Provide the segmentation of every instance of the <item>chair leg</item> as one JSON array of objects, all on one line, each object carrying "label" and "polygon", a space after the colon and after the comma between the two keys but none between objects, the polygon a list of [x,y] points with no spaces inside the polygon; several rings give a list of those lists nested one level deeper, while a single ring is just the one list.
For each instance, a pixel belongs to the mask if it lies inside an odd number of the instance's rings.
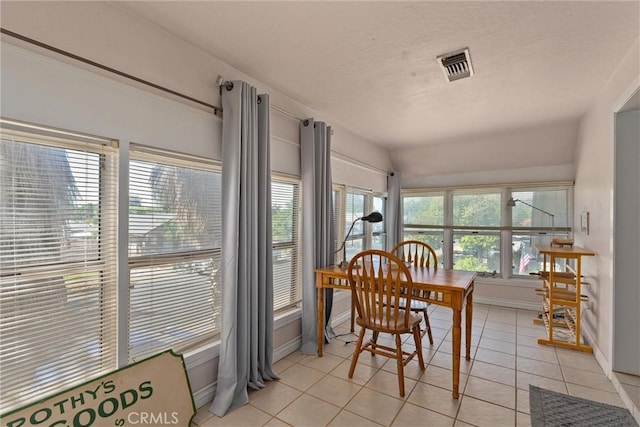
[{"label": "chair leg", "polygon": [[353,378],[354,371],[360,354],[362,350],[362,343],[365,332],[365,328],[361,327],[355,347],[353,356],[352,357],[352,361],[350,366],[348,378]]},{"label": "chair leg", "polygon": [[425,323],[426,330],[428,334],[430,344],[433,345],[434,342],[433,341],[432,332],[428,315],[427,310],[424,310],[423,315],[424,315]]},{"label": "chair leg", "polygon": [[417,325],[413,330],[414,342],[416,349],[418,357],[419,365],[421,370],[425,370],[424,360],[423,355],[421,344],[422,335],[420,329],[419,325]]},{"label": "chair leg", "polygon": [[400,334],[395,334],[396,351],[397,365],[398,376],[399,386],[399,392],[401,397],[404,397],[405,393],[404,378],[404,365],[403,354],[401,345],[401,341]]},{"label": "chair leg", "polygon": [[353,295],[352,298],[351,310],[350,325],[350,332],[354,333],[355,314],[355,306],[353,303]]},{"label": "chair leg", "polygon": [[[377,340],[379,335],[379,331],[373,331],[373,333],[372,346],[371,344],[372,349],[375,349],[377,345]],[[371,352],[372,356],[375,356],[375,353]]]}]

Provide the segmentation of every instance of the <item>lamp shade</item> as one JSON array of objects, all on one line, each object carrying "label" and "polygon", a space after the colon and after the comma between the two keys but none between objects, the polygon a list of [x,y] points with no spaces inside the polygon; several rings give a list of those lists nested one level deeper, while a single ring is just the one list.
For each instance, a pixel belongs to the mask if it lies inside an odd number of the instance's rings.
[{"label": "lamp shade", "polygon": [[557,239],[553,236],[555,236],[555,215],[551,213],[530,204],[519,199],[510,198],[507,202],[506,206],[512,208],[516,206],[516,201],[530,207],[535,210],[545,214],[549,216],[551,220],[551,247],[555,243],[559,243],[560,245],[565,244],[573,244],[573,241],[570,239]]},{"label": "lamp shade", "polygon": [[345,246],[346,242],[349,237],[356,222],[360,220],[372,223],[377,223],[383,221],[383,217],[381,213],[375,211],[366,216],[355,219],[352,224],[347,233],[347,234],[340,247],[336,252],[343,250],[343,261],[339,264],[340,268],[346,268],[349,264],[346,260],[346,250]]},{"label": "lamp shade", "polygon": [[383,217],[382,214],[376,211],[377,212],[373,212],[366,216],[361,218],[362,221],[366,221],[371,223],[375,223],[383,221]]}]

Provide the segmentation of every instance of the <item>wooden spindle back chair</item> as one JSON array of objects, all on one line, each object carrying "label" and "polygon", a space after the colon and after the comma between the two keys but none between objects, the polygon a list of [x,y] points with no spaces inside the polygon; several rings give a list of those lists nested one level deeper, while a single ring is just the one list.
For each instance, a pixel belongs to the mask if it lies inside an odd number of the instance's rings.
[{"label": "wooden spindle back chair", "polygon": [[[405,262],[415,266],[437,269],[437,265],[438,261],[437,256],[433,248],[429,245],[421,241],[413,240],[409,240],[398,243],[392,250],[392,253]],[[429,304],[421,300],[412,300],[410,306],[412,311],[422,313],[425,321],[425,328],[421,333],[422,336],[428,334],[430,344],[433,345],[433,338],[428,313]],[[400,305],[400,308],[405,308],[407,303]],[[430,297],[427,291],[425,297]]]},{"label": "wooden spindle back chair", "polygon": [[[349,378],[353,377],[359,356],[364,351],[385,356],[396,360],[400,396],[404,397],[404,366],[417,355],[421,371],[425,369],[422,352],[420,326],[421,319],[420,315],[409,310],[399,309],[400,299],[411,302],[413,287],[413,282],[409,270],[399,258],[388,252],[377,250],[369,250],[358,253],[351,261],[348,268],[348,276],[352,294],[352,300],[356,310],[356,322],[360,329],[349,372]],[[403,351],[401,334],[411,333],[414,338],[415,347],[412,352]],[[380,333],[387,333],[394,336],[395,348],[377,342]],[[373,331],[373,337],[363,343],[366,330]]]}]

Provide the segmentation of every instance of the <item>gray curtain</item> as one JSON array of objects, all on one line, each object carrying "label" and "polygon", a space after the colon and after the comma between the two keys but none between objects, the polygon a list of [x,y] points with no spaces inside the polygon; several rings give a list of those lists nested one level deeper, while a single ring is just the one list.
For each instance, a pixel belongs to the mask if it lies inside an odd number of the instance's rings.
[{"label": "gray curtain", "polygon": [[402,201],[401,196],[401,178],[399,172],[392,172],[387,177],[387,201],[385,221],[387,225],[387,251],[390,251],[398,243],[404,240],[403,235]]},{"label": "gray curtain", "polygon": [[223,126],[222,137],[223,157],[222,180],[222,312],[221,341],[216,394],[209,411],[221,417],[229,410],[249,402],[247,387],[254,389],[264,387],[264,380],[278,379],[272,370],[273,340],[273,301],[271,197],[269,130],[269,95],[257,95],[255,88],[242,81],[234,81],[232,87],[222,87]]},{"label": "gray curtain", "polygon": [[323,327],[325,331],[325,340],[335,335],[330,326],[330,319],[333,297],[332,289],[325,289],[325,325],[317,325],[317,294],[315,286],[315,268],[334,264],[335,236],[333,217],[331,159],[330,152],[331,127],[322,122],[316,122],[311,118],[300,123],[301,145],[301,167],[303,203],[302,224],[302,267],[303,289],[302,314],[302,342],[301,351],[305,354],[317,354],[317,327]]}]

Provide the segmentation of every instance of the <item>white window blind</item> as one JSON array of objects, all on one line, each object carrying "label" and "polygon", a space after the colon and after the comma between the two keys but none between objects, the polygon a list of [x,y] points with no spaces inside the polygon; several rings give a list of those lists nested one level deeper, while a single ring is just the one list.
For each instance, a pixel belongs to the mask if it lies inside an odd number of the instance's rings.
[{"label": "white window blind", "polygon": [[[355,220],[369,214],[365,212],[368,202],[369,195],[349,188],[346,192],[345,213],[345,234],[348,233],[349,229]],[[345,246],[346,254],[346,259],[349,260],[358,253],[365,249],[365,225],[363,221],[357,221],[354,226]]]},{"label": "white window blind", "polygon": [[[510,207],[512,232],[511,236],[512,254],[511,275],[516,276],[527,276],[545,269],[545,259],[536,248],[540,245],[548,245],[553,238],[570,238],[570,231],[568,227],[570,215],[570,187],[533,187],[529,188],[513,188],[510,195],[514,200],[515,206]],[[563,263],[559,263],[556,267],[560,271],[565,268]]]},{"label": "white window blind", "polygon": [[221,176],[219,166],[208,160],[142,146],[131,143],[129,182],[129,230],[128,249],[130,282],[129,287],[129,360],[134,361],[170,348],[176,351],[183,351],[190,346],[212,337],[219,332],[221,318],[220,313],[221,291],[219,278],[221,237]]},{"label": "white window blind", "polygon": [[289,180],[285,178],[274,176],[271,183],[272,197],[272,229],[273,263],[274,311],[290,307],[300,302],[302,298],[302,290],[300,274],[299,249],[299,185],[297,181]]},{"label": "white window blind", "polygon": [[372,223],[372,249],[386,250],[386,217],[385,219],[386,211],[386,197],[374,195],[373,198],[373,211],[377,211],[383,215],[383,221],[376,223]]},{"label": "white window blind", "polygon": [[117,166],[115,155],[116,141],[79,135],[2,119],[0,155],[0,412],[6,412],[64,388],[81,383],[116,368],[116,248],[117,226],[116,212]]},{"label": "white window blind", "polygon": [[[343,236],[345,232],[341,226],[344,222],[342,221],[343,203],[342,204],[343,198],[343,188],[334,186],[332,192],[333,212],[334,234],[334,240],[335,238],[334,246],[334,250],[337,251],[341,244],[343,240]],[[335,261],[337,265],[342,259],[342,250],[340,253],[336,252],[335,257]]]}]

